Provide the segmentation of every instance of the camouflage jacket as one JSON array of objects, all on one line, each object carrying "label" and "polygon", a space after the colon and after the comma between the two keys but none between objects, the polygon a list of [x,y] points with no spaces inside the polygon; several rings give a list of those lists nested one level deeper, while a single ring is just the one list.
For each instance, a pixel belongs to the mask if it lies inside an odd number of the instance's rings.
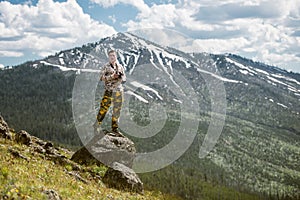
[{"label": "camouflage jacket", "polygon": [[[102,66],[100,74],[100,80],[103,81],[104,81],[104,85],[106,90],[110,90],[117,91],[115,90],[122,91],[124,90],[122,83],[125,83],[126,81],[126,76],[124,67],[120,64],[117,64],[116,62],[114,69],[110,63],[106,63],[106,64]],[[121,73],[122,75],[117,78],[113,78],[113,74],[115,73],[119,74]]]}]

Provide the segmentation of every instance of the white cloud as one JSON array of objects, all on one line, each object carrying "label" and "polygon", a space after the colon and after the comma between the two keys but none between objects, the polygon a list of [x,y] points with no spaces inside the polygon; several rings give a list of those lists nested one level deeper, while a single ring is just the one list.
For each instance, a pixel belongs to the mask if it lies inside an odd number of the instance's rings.
[{"label": "white cloud", "polygon": [[172,4],[166,4],[158,5],[154,4],[151,8],[151,12],[141,12],[137,15],[136,20],[130,20],[122,26],[128,27],[128,30],[140,29],[141,27],[144,28],[150,28],[171,27],[175,27],[175,23],[177,20],[178,16],[176,7]]},{"label": "white cloud", "polygon": [[185,46],[189,46],[193,40],[189,40],[188,36],[185,35],[179,32],[172,29],[168,29],[164,28],[163,29],[157,28],[142,28],[144,29],[140,29],[131,31],[133,34],[138,35],[151,41],[155,41],[155,42],[164,46],[167,46],[175,48],[181,48]]},{"label": "white cloud", "polygon": [[89,15],[84,13],[82,9],[75,0],[69,0],[65,2],[55,2],[52,0],[39,0],[36,6],[30,4],[12,4],[6,1],[0,2],[0,33],[0,56],[22,56],[24,51],[28,51],[43,56],[56,51],[69,48],[89,42],[95,41],[112,34],[116,32],[114,28],[110,26],[92,19]]},{"label": "white cloud", "polygon": [[19,57],[25,55],[21,52],[15,51],[4,51],[0,50],[0,57]]},{"label": "white cloud", "polygon": [[[134,6],[139,12],[136,17],[122,24],[129,31],[148,28],[156,28],[148,32],[148,38],[152,38],[155,42],[188,51],[219,53],[225,53],[230,52],[268,63],[288,68],[293,65],[293,69],[300,65],[300,4],[299,0],[214,0],[179,0],[176,4],[168,0],[164,3],[147,5],[143,0],[89,0],[106,8],[110,8],[118,4],[124,4]],[[93,20],[89,15],[84,13],[82,9],[75,0],[68,0],[64,2],[54,2],[54,0],[40,0],[34,7],[30,0],[26,3],[17,5],[4,1],[0,1],[0,57],[18,57],[23,56],[25,52],[31,52],[41,56],[45,56],[56,51],[81,45],[88,42],[92,42],[116,32],[114,28],[104,23]],[[170,28],[191,36],[191,40],[185,40],[169,33],[165,34],[160,30]],[[106,16],[115,24],[117,15]]]},{"label": "white cloud", "polygon": [[[195,41],[182,42],[182,46],[178,47],[182,50],[199,52],[203,51],[213,53],[226,53],[230,52],[271,64],[286,68],[298,66],[298,71],[300,71],[300,57],[299,53],[300,47],[300,2],[292,0],[278,1],[280,0],[258,0],[254,1],[230,0],[219,0],[215,1],[205,0],[183,0],[175,4],[168,3],[157,5],[152,5],[147,12],[141,12],[133,19],[123,24],[130,31],[137,30],[143,28],[156,28],[158,34],[162,28],[171,28],[192,36]],[[171,36],[168,43],[162,34],[161,38],[154,36],[156,42],[163,42],[160,44],[167,45],[176,42]],[[154,30],[150,31],[155,35]]]},{"label": "white cloud", "polygon": [[130,30],[140,29],[141,27],[146,28],[155,28],[170,27],[168,28],[174,27],[179,24],[186,23],[188,24],[193,21],[192,15],[197,13],[199,6],[192,1],[183,1],[175,5],[170,3],[164,4],[154,4],[145,12],[140,12],[136,17],[136,19],[130,20],[126,23],[122,24]]},{"label": "white cloud", "polygon": [[100,5],[104,7],[105,8],[111,7],[116,5],[120,3],[131,5],[135,7],[139,10],[144,13],[147,12],[149,12],[149,8],[147,4],[145,4],[143,0],[89,0],[92,2]]},{"label": "white cloud", "polygon": [[0,64],[0,70],[3,69],[4,69],[4,65],[2,64]]},{"label": "white cloud", "polygon": [[241,48],[249,44],[249,41],[242,37],[238,37],[240,38],[233,38],[225,40],[223,39],[195,39],[192,46],[188,46],[182,49],[188,52],[213,52],[218,54],[226,52],[230,49],[232,53],[236,53],[236,50]]}]

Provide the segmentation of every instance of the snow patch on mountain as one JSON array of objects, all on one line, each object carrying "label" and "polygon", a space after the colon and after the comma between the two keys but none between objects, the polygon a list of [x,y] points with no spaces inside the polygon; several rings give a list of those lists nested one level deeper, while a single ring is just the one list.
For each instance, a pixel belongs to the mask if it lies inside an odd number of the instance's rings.
[{"label": "snow patch on mountain", "polygon": [[281,81],[279,81],[279,80],[269,76],[267,76],[267,78],[274,82],[287,86],[289,88],[291,88],[297,91],[297,89],[290,85]]},{"label": "snow patch on mountain", "polygon": [[133,57],[133,62],[134,62],[133,66],[129,72],[129,74],[133,74],[132,73],[136,66],[139,58],[139,55],[133,54],[132,53]]},{"label": "snow patch on mountain", "polygon": [[295,88],[294,86],[289,84],[289,83],[293,83],[292,82],[297,84],[300,85],[300,82],[292,78],[284,76],[284,75],[277,74],[273,74],[261,69],[255,68],[250,66],[246,66],[231,59],[226,57],[226,61],[233,64],[241,69],[238,71],[245,75],[253,73],[252,75],[255,74],[262,74],[268,79],[265,79],[267,82],[275,86],[279,85],[278,84],[286,86],[288,90],[295,92],[300,92],[300,91]]},{"label": "snow patch on mountain", "polygon": [[124,33],[125,36],[128,37],[133,44],[135,50],[140,49],[147,49],[149,50],[153,61],[154,57],[152,56],[155,56],[157,58],[158,62],[162,67],[165,70],[163,71],[167,71],[165,64],[168,66],[171,71],[173,70],[172,67],[172,61],[175,62],[183,62],[187,68],[191,67],[191,65],[188,60],[180,56],[167,52],[164,47],[161,47],[153,44],[137,37],[129,33]]},{"label": "snow patch on mountain", "polygon": [[64,71],[78,71],[78,69],[77,68],[73,68],[67,67],[60,65],[49,63],[45,61],[40,61],[40,63],[45,65],[57,67],[61,70]]},{"label": "snow patch on mountain", "polygon": [[60,57],[59,60],[59,61],[61,65],[65,65],[64,59]]},{"label": "snow patch on mountain", "polygon": [[160,100],[164,100],[163,99],[159,94],[158,91],[157,91],[150,87],[146,85],[140,83],[136,81],[131,81],[133,82],[129,82],[134,86],[140,88],[144,89],[142,90],[147,90],[153,92]]},{"label": "snow patch on mountain", "polygon": [[130,90],[128,90],[124,92],[130,95],[134,96],[139,100],[145,103],[150,103],[148,101],[139,95],[135,93]]},{"label": "snow patch on mountain", "polygon": [[218,79],[226,82],[237,83],[243,83],[242,81],[231,79],[226,78],[208,71],[200,69],[200,68],[195,69],[199,72],[205,73],[210,75]]},{"label": "snow patch on mountain", "polygon": [[249,67],[235,61],[227,57],[226,56],[225,60],[230,63],[233,64],[238,67],[245,71],[245,70],[249,72],[250,73],[248,74],[254,76],[252,75],[257,74],[257,72],[251,69],[253,69],[253,68],[249,66]]},{"label": "snow patch on mountain", "polygon": [[241,68],[239,71],[244,74],[246,75],[249,74],[249,71],[245,70],[241,70]]},{"label": "snow patch on mountain", "polygon": [[45,65],[57,67],[58,68],[62,71],[75,71],[77,73],[84,72],[99,73],[100,71],[101,70],[91,69],[87,69],[73,68],[67,67],[60,65],[54,64],[44,61],[40,61],[40,63]]},{"label": "snow patch on mountain", "polygon": [[288,87],[288,91],[289,90],[293,92],[297,92],[296,93],[300,92],[300,90],[298,90],[293,87]]},{"label": "snow patch on mountain", "polygon": [[174,101],[180,103],[182,103],[182,101],[177,99],[173,98]]},{"label": "snow patch on mountain", "polygon": [[285,108],[289,108],[285,105],[280,103],[276,103],[279,105]]},{"label": "snow patch on mountain", "polygon": [[267,82],[275,86],[276,86],[278,85],[273,82],[269,80],[267,80]]},{"label": "snow patch on mountain", "polygon": [[269,73],[263,70],[255,68],[254,70],[258,72],[262,73],[266,75],[271,75]]},{"label": "snow patch on mountain", "polygon": [[[277,102],[276,102],[276,104],[282,107],[287,108],[289,107],[281,103]],[[265,99],[271,101],[269,102],[275,103],[273,99],[271,98],[265,97]]]},{"label": "snow patch on mountain", "polygon": [[296,84],[300,85],[300,82],[299,82],[296,80],[292,78],[287,77],[279,74],[271,74],[271,76],[278,78],[284,79],[288,81],[296,83]]}]

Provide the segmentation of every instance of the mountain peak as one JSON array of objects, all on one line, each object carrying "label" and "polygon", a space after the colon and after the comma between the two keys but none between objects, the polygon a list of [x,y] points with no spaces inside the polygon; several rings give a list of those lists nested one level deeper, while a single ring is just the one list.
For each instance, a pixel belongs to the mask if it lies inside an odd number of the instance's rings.
[{"label": "mountain peak", "polygon": [[[72,110],[73,91],[76,78],[82,73],[92,73],[98,74],[103,63],[107,61],[107,49],[114,48],[118,51],[118,62],[125,66],[128,77],[124,89],[130,110],[123,119],[128,119],[139,125],[152,125],[151,107],[154,102],[161,109],[158,113],[166,114],[166,120],[159,133],[147,138],[132,137],[140,153],[158,150],[170,142],[178,132],[178,123],[188,129],[192,120],[198,120],[195,124],[200,124],[197,133],[197,141],[203,142],[208,134],[207,130],[214,121],[211,116],[220,116],[219,111],[212,110],[212,106],[220,105],[212,97],[220,97],[219,87],[223,87],[225,92],[221,98],[225,105],[226,119],[218,143],[203,161],[196,156],[199,145],[195,141],[186,153],[173,164],[179,168],[168,167],[159,172],[162,179],[158,176],[145,176],[157,187],[167,188],[185,196],[191,193],[193,199],[203,195],[203,191],[194,188],[204,188],[209,181],[226,185],[235,185],[240,190],[242,184],[249,191],[258,192],[263,195],[289,195],[299,194],[299,185],[295,184],[299,182],[300,177],[297,171],[299,167],[299,158],[300,116],[300,74],[289,72],[231,54],[216,55],[207,53],[186,53],[172,48],[164,47],[131,34],[121,33],[105,38],[95,43],[86,44],[81,47],[65,50],[41,60],[26,63],[8,70],[0,70],[0,90],[2,94],[0,100],[0,111],[11,121],[20,127],[25,128],[34,134],[67,144],[80,145],[81,139],[77,133],[77,126],[84,126],[86,122],[93,118],[101,96],[101,88],[102,84],[98,84],[95,94],[90,101],[85,101],[87,96],[86,90],[81,87],[76,94],[81,97],[89,110],[80,112],[79,116],[85,118],[75,125]],[[190,100],[188,93],[177,97],[171,85],[178,86],[181,82],[176,75],[181,74],[191,88],[196,100]],[[148,83],[137,75],[144,65],[152,67],[151,71],[143,74],[151,76],[158,72],[164,79],[170,81],[170,87],[153,78]],[[184,111],[183,106],[194,109],[194,102],[199,102],[199,112],[193,113]],[[215,188],[209,194],[211,199],[219,198],[220,193],[214,193],[219,188]],[[189,124],[182,123],[180,117],[188,117]],[[233,199],[240,194],[228,192],[223,193],[235,195],[226,199]],[[205,184],[199,183],[200,177],[205,177]],[[91,88],[88,81],[85,81],[87,88]],[[42,173],[40,177],[49,180]],[[167,183],[160,185],[163,179]],[[263,170],[267,173],[257,174]],[[197,171],[203,175],[196,176]],[[5,157],[4,161],[10,161]]]}]

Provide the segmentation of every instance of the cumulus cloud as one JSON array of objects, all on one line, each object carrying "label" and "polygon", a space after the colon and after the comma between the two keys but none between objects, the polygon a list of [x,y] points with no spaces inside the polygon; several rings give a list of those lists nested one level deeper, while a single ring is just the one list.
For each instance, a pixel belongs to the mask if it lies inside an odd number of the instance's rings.
[{"label": "cumulus cloud", "polygon": [[[142,28],[171,28],[179,31],[191,36],[194,40],[185,43],[179,47],[181,50],[198,52],[203,51],[213,53],[234,53],[257,60],[289,69],[300,71],[300,59],[299,55],[300,39],[300,3],[293,0],[278,1],[270,0],[218,0],[214,1],[206,0],[182,0],[175,4],[167,3],[149,6],[147,12],[141,12],[133,19],[123,24],[130,32]],[[173,38],[169,37],[170,42],[167,43],[172,43]],[[156,37],[158,42],[162,40]],[[164,38],[163,45],[166,42]]]},{"label": "cumulus cloud", "polygon": [[0,50],[0,57],[19,57],[25,55],[21,52],[17,51],[10,51]]},{"label": "cumulus cloud", "polygon": [[[148,37],[161,44],[175,47],[185,51],[196,52],[225,53],[230,52],[271,64],[299,71],[300,59],[299,49],[300,45],[300,4],[298,0],[213,0],[180,0],[175,3],[169,0],[163,1],[159,4],[152,3],[151,5],[146,4],[144,0],[89,0],[105,8],[114,9],[113,7],[119,4],[130,5],[138,10],[138,14],[133,18],[127,21],[120,21],[121,25],[129,31],[137,30],[143,28],[156,28],[156,31],[148,31]],[[6,1],[0,1],[0,57],[16,57],[23,56],[26,51],[42,56],[64,49],[90,42],[96,41],[103,37],[110,35],[116,32],[114,28],[102,22],[94,20],[82,10],[75,0],[68,0],[64,2],[57,2],[53,0],[39,0],[35,6],[30,3],[16,5]],[[168,34],[163,34],[160,30],[169,28],[185,34],[191,39],[186,41]],[[117,25],[116,15],[109,15],[107,18]]]},{"label": "cumulus cloud", "polygon": [[[258,4],[250,4],[234,3],[230,3],[219,5],[214,5],[201,6],[196,16],[197,19],[208,21],[221,21],[234,19],[241,18],[276,18],[286,14],[294,7],[291,7],[292,4],[285,1],[262,1]],[[214,12],[216,14],[210,14]]]},{"label": "cumulus cloud", "polygon": [[104,7],[105,8],[111,7],[116,5],[120,3],[131,5],[135,7],[142,12],[145,13],[150,11],[148,5],[142,0],[89,0],[92,2],[100,5]]},{"label": "cumulus cloud", "polygon": [[39,0],[37,4],[34,6],[30,4],[12,4],[7,1],[0,2],[0,56],[7,56],[11,57],[22,56],[24,52],[28,51],[34,54],[44,56],[50,53],[67,48],[69,48],[89,42],[98,40],[103,37],[108,36],[116,32],[114,28],[106,24],[93,20],[89,15],[84,13],[82,9],[75,0],[69,0],[65,2],[55,2],[52,0]]}]

